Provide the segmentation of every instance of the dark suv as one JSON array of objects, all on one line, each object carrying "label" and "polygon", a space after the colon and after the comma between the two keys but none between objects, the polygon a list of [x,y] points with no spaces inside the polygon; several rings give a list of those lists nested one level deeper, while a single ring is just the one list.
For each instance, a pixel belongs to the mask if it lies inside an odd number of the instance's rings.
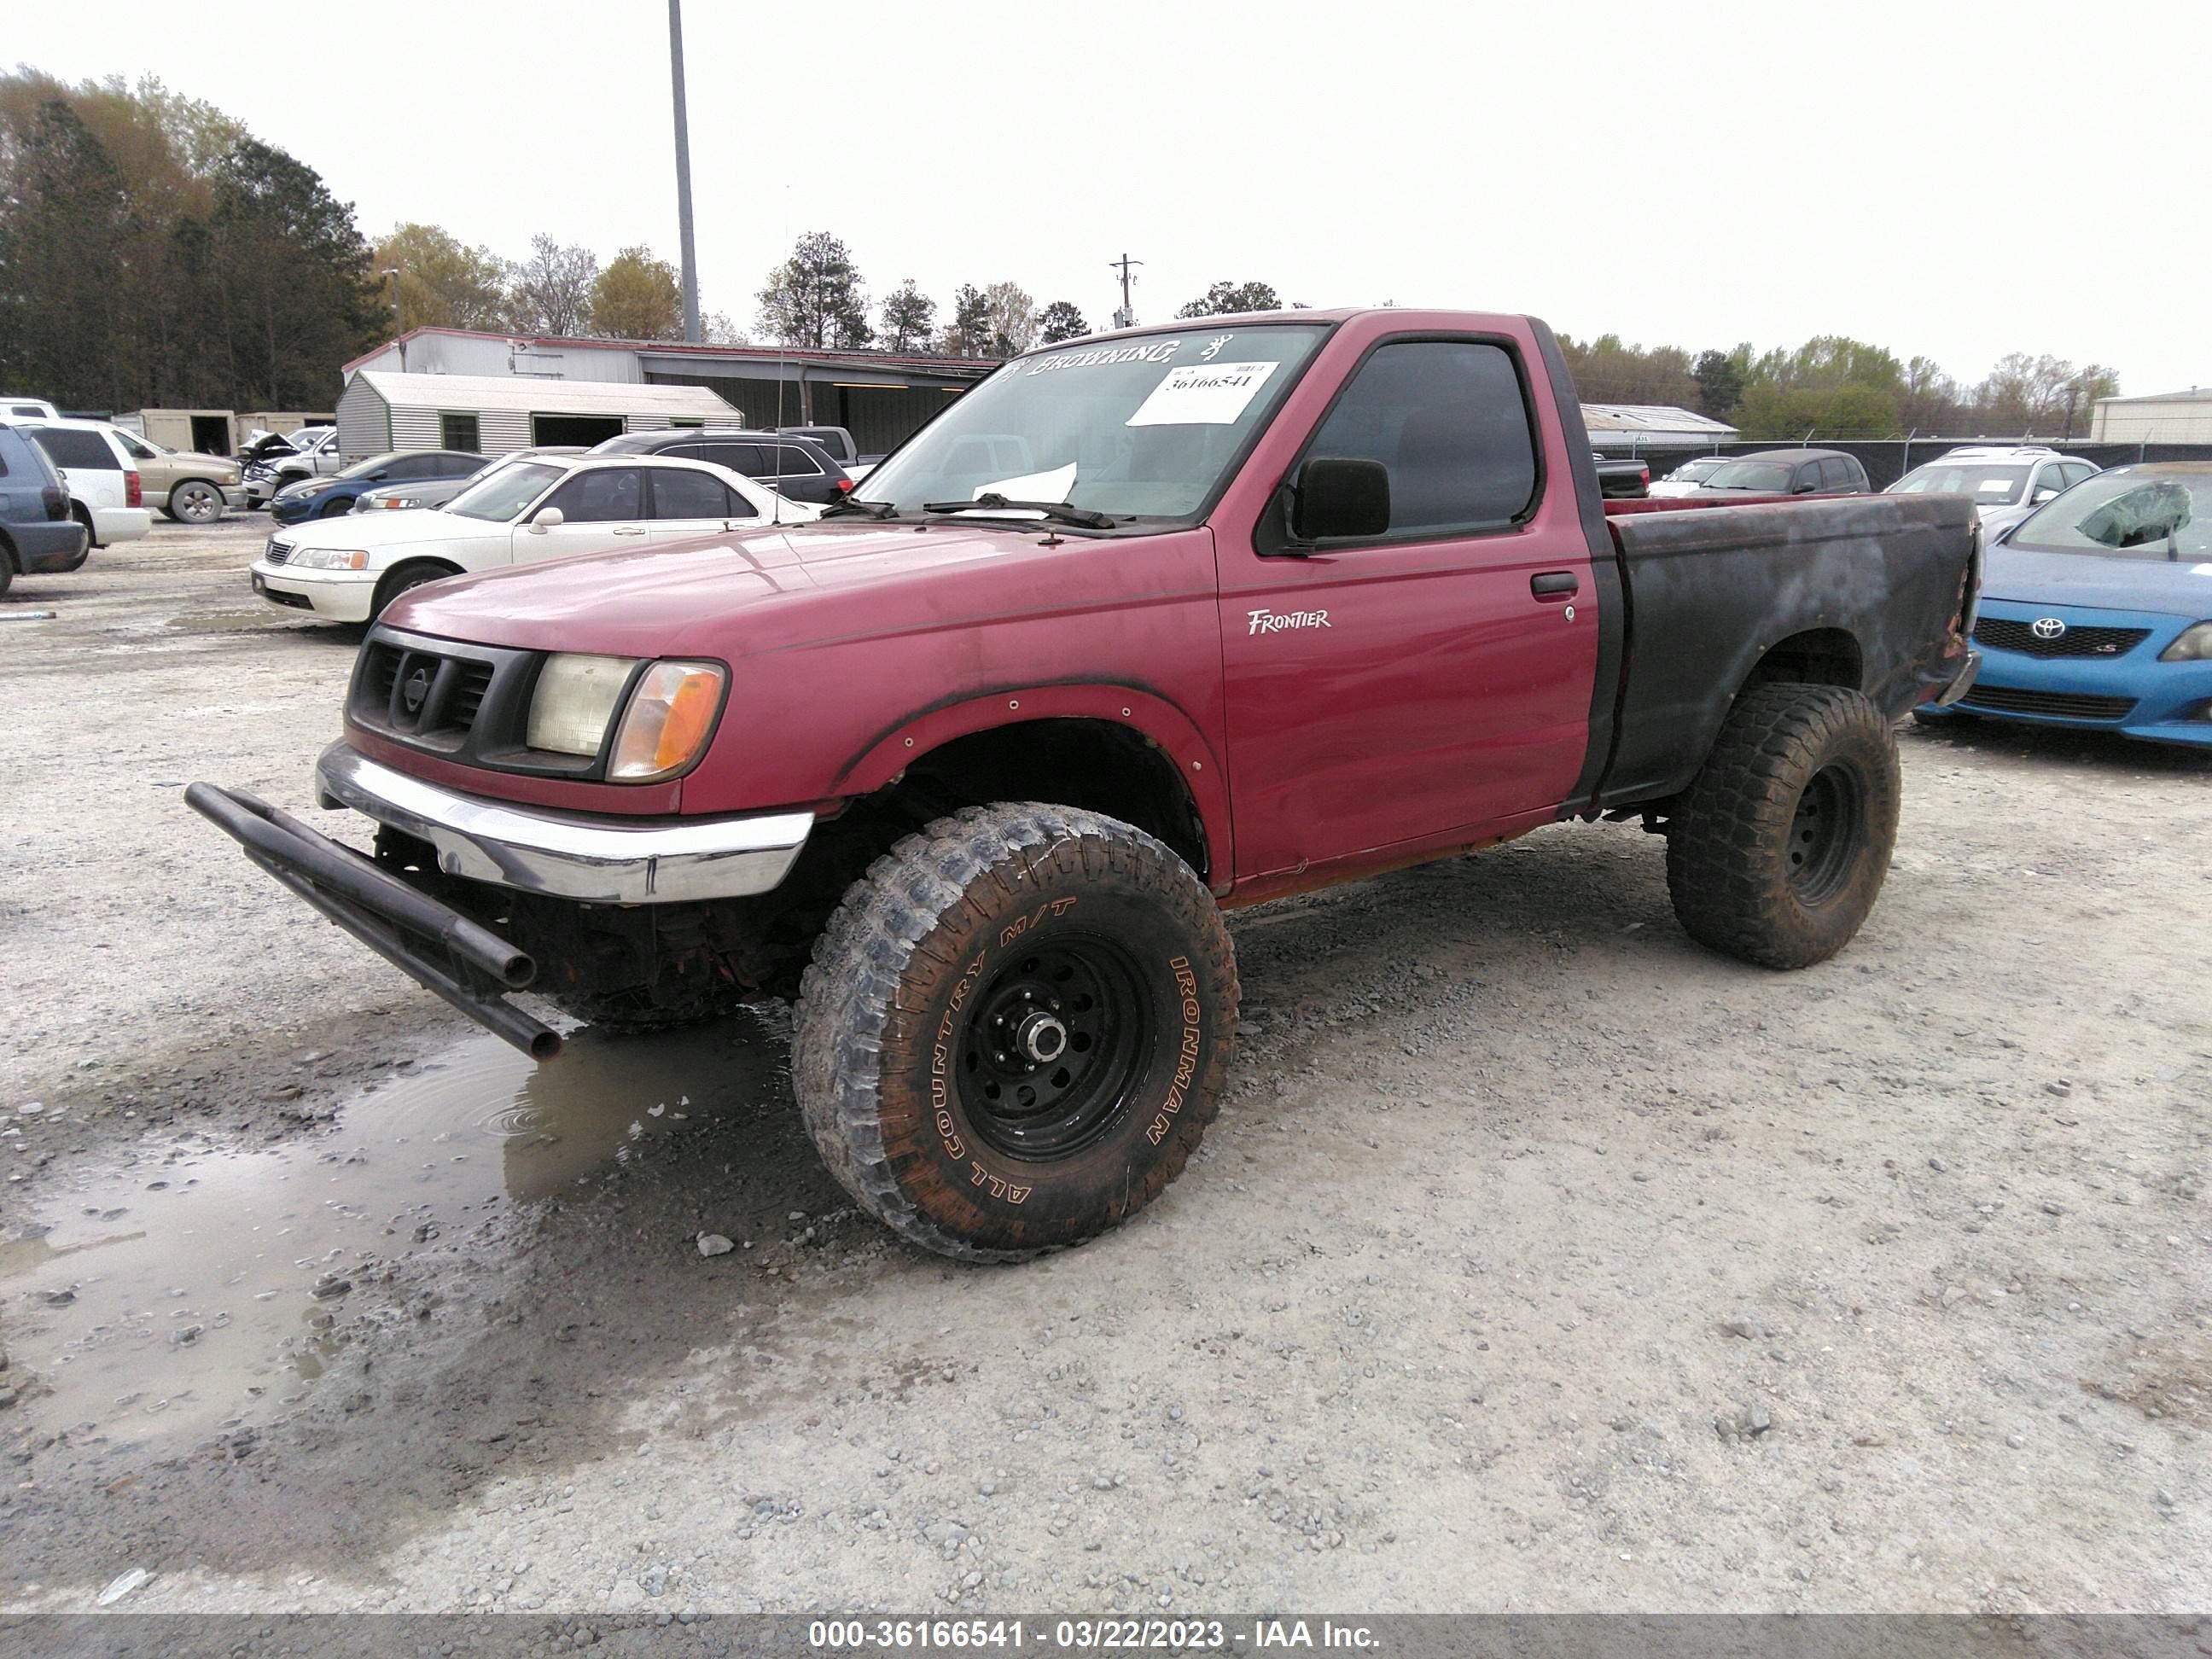
[{"label": "dark suv", "polygon": [[655,454],[702,460],[725,466],[774,489],[789,500],[820,504],[837,500],[853,488],[852,479],[818,441],[790,434],[738,429],[681,428],[626,434],[607,439],[593,447],[592,454]]},{"label": "dark suv", "polygon": [[0,592],[4,592],[16,574],[72,571],[83,564],[88,554],[88,531],[83,523],[71,515],[69,492],[45,450],[13,426],[0,424]]},{"label": "dark suv", "polygon": [[1765,451],[1731,459],[1705,478],[1692,493],[1699,495],[1869,493],[1869,477],[1858,459],[1846,453],[1824,449],[1798,448]]}]

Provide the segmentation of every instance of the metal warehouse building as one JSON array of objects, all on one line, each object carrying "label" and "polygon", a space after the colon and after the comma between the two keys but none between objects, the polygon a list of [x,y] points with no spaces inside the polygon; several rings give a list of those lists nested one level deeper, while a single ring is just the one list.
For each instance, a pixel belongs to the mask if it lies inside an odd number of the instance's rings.
[{"label": "metal warehouse building", "polygon": [[2212,443],[2212,389],[2191,388],[2188,391],[2142,396],[2100,398],[2094,404],[2090,438],[2093,442],[2128,443]]},{"label": "metal warehouse building", "polygon": [[1735,440],[1739,430],[1725,422],[1677,407],[1586,404],[1582,406],[1587,433],[1595,448],[1610,453],[1638,457],[1662,451],[1675,453],[1708,448]]},{"label": "metal warehouse building", "polygon": [[418,328],[344,367],[349,386],[362,372],[507,378],[518,380],[702,387],[714,392],[744,425],[758,428],[819,424],[847,427],[864,455],[887,452],[997,366],[997,361],[914,354],[705,345],[667,341],[624,341],[518,336],[438,327]]},{"label": "metal warehouse building", "polygon": [[592,445],[626,432],[665,429],[674,426],[738,425],[737,413],[710,391],[697,387],[585,381],[543,381],[474,375],[386,373],[372,369],[353,373],[337,402],[340,449],[349,460],[392,449],[443,448],[496,456],[535,445]]}]

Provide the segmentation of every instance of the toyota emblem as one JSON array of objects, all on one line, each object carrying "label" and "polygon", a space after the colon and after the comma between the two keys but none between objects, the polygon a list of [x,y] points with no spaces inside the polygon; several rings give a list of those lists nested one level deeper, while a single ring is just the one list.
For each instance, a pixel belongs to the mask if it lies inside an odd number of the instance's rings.
[{"label": "toyota emblem", "polygon": [[2035,619],[2031,625],[2031,631],[2036,638],[2047,641],[2057,640],[2067,632],[2067,623],[2062,619],[2053,617],[2045,617]]},{"label": "toyota emblem", "polygon": [[406,678],[402,690],[403,701],[408,714],[418,714],[429,690],[430,678],[427,669],[418,667]]}]

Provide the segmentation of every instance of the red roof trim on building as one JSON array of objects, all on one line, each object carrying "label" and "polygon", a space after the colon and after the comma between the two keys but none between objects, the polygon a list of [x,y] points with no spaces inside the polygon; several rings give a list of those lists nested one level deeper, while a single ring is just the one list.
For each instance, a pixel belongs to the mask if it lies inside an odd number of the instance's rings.
[{"label": "red roof trim on building", "polygon": [[860,350],[718,345],[663,340],[627,340],[551,337],[428,325],[410,330],[342,366],[342,377],[406,343],[427,336],[503,341],[538,348],[624,350],[640,353],[717,356],[756,362],[811,363],[979,378],[999,366],[999,359],[946,357],[931,355],[902,355]]}]

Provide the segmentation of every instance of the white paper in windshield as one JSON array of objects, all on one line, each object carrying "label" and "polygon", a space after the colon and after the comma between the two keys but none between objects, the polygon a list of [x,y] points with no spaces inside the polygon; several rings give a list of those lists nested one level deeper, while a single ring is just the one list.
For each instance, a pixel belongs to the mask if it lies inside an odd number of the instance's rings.
[{"label": "white paper in windshield", "polygon": [[1125,423],[1128,427],[1185,424],[1231,424],[1238,419],[1278,365],[1273,361],[1185,365],[1170,370]]},{"label": "white paper in windshield", "polygon": [[2015,489],[2015,481],[2005,478],[1984,478],[1980,483],[1980,493],[2003,493]]},{"label": "white paper in windshield", "polygon": [[1060,467],[1044,471],[1012,477],[977,486],[970,498],[976,501],[987,494],[995,494],[1011,501],[1030,501],[1056,503],[1067,501],[1076,480],[1079,463],[1071,462]]}]

